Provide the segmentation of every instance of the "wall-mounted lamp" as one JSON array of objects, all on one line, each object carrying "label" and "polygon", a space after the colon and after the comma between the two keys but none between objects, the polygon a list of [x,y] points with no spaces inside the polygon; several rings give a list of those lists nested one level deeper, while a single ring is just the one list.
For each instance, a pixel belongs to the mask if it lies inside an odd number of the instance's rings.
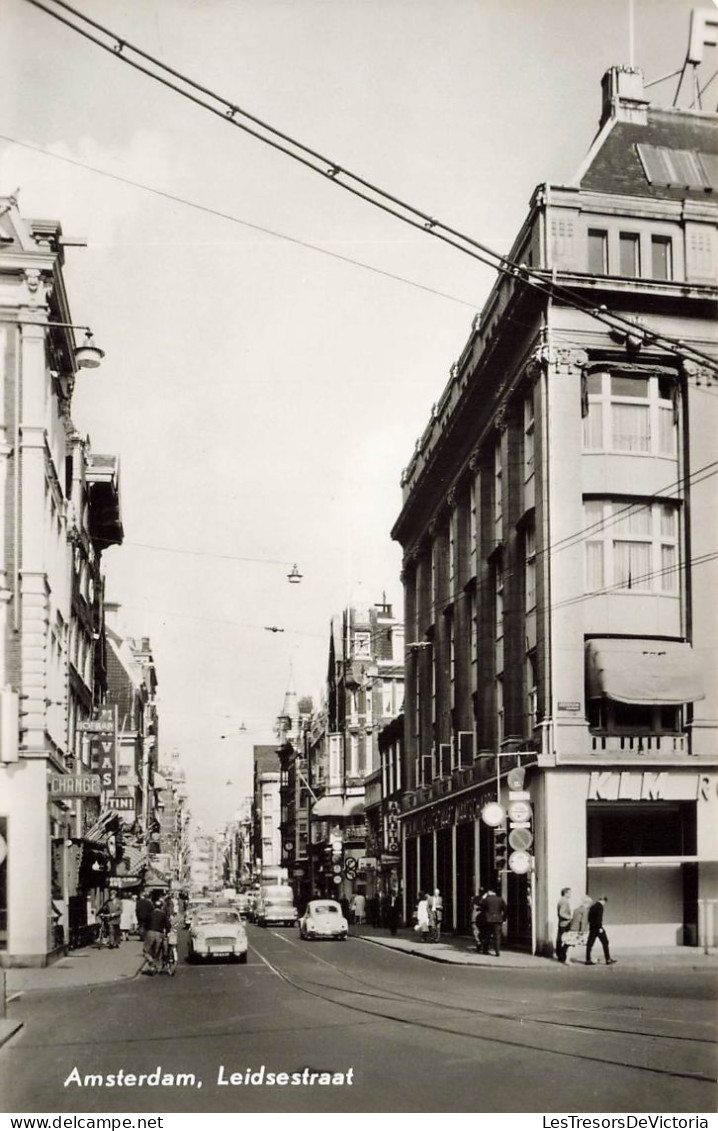
[{"label": "wall-mounted lamp", "polygon": [[291,571],[287,575],[290,584],[298,584],[301,582],[303,575],[299,571],[296,562],[292,567]]},{"label": "wall-mounted lamp", "polygon": [[85,325],[73,324],[53,321],[48,323],[48,327],[55,327],[76,329],[85,331],[85,339],[81,345],[75,347],[75,358],[79,368],[95,368],[99,367],[105,355],[104,351],[95,345],[91,329]]}]

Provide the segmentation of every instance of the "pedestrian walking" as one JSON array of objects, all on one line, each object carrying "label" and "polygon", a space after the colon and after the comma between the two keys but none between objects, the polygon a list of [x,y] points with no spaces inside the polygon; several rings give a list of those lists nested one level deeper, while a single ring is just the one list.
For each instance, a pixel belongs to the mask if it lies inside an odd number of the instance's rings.
[{"label": "pedestrian walking", "polygon": [[421,933],[422,941],[427,941],[430,926],[429,909],[429,903],[426,893],[420,892],[418,896],[418,901],[415,915],[416,921],[414,929]]},{"label": "pedestrian walking", "polygon": [[144,942],[143,953],[148,962],[148,973],[152,974],[157,973],[161,966],[164,934],[170,930],[171,923],[165,908],[164,901],[158,896],[148,918]]},{"label": "pedestrian walking", "polygon": [[606,965],[616,964],[616,960],[611,958],[610,953],[609,940],[603,925],[604,910],[608,898],[604,895],[592,903],[588,911],[588,924],[589,930],[586,948],[586,965],[596,964],[591,959],[591,950],[597,938],[602,946]]},{"label": "pedestrian walking", "polygon": [[557,907],[557,916],[558,922],[556,944],[556,955],[559,962],[566,963],[568,949],[564,942],[564,935],[569,930],[572,916],[571,899],[571,887],[565,887],[561,889],[561,897],[558,902]]},{"label": "pedestrian walking", "polygon": [[392,936],[396,936],[400,918],[400,906],[398,893],[394,892],[390,892],[386,898],[384,912],[385,921]]},{"label": "pedestrian walking", "polygon": [[435,942],[439,940],[443,918],[443,899],[438,886],[429,898],[429,910],[430,924],[432,936]]},{"label": "pedestrian walking", "polygon": [[139,936],[144,942],[150,916],[154,908],[152,901],[147,896],[144,892],[139,895],[136,903],[135,912]]},{"label": "pedestrian walking", "polygon": [[482,949],[485,954],[489,954],[489,946],[492,946],[496,957],[500,956],[502,932],[502,927],[507,915],[507,905],[503,898],[490,888],[486,893],[482,901],[485,930]]},{"label": "pedestrian walking", "polygon": [[366,908],[366,902],[365,897],[361,892],[354,895],[352,902],[352,908],[355,924],[365,924]]},{"label": "pedestrian walking", "polygon": [[476,946],[477,951],[481,952],[484,948],[485,922],[483,900],[486,893],[485,889],[481,888],[478,893],[473,896],[470,917],[472,932]]},{"label": "pedestrian walking", "polygon": [[122,905],[117,892],[112,892],[109,898],[103,905],[99,913],[106,916],[108,928],[108,948],[114,949],[119,947],[121,935],[120,930],[120,925],[122,910]]},{"label": "pedestrian walking", "polygon": [[120,928],[123,941],[127,941],[130,934],[136,933],[138,928],[135,911],[136,905],[136,901],[135,897],[124,897],[121,902],[122,908],[121,913]]}]

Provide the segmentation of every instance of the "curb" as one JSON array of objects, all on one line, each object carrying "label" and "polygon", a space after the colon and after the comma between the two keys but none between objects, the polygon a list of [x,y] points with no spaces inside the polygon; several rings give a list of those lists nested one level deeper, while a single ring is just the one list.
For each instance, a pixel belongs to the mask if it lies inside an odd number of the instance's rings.
[{"label": "curb", "polygon": [[[428,952],[422,949],[407,948],[398,946],[393,946],[379,939],[369,936],[353,936],[358,939],[399,953],[406,954],[428,961],[455,966],[472,967],[482,969],[494,969],[498,968],[511,969],[530,969],[535,966],[535,962],[501,962],[500,956],[496,961],[489,963],[470,961],[466,958],[460,956],[454,958]],[[529,956],[534,960],[540,956]],[[555,964],[549,963],[550,967]]]}]

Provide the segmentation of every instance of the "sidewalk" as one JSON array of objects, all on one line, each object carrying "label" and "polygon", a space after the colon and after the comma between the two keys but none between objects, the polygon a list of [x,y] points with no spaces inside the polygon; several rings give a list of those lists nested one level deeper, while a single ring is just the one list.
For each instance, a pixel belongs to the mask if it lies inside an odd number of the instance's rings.
[{"label": "sidewalk", "polygon": [[[457,965],[514,968],[563,970],[568,968],[555,960],[517,950],[503,949],[499,957],[477,953],[473,937],[466,935],[444,935],[439,943],[423,943],[415,931],[407,928],[400,929],[396,936],[391,936],[388,929],[361,925],[350,928],[350,934],[365,941],[403,952],[432,961]],[[618,967],[640,970],[684,970],[699,971],[718,970],[718,951],[712,949],[707,956],[699,947],[672,947],[668,948],[616,948],[614,954]],[[604,965],[600,946],[597,942],[592,956],[599,966]],[[579,969],[585,969],[583,949],[571,965]]]},{"label": "sidewalk", "polygon": [[96,985],[133,978],[137,974],[142,962],[142,942],[137,939],[130,939],[115,950],[104,948],[86,947],[71,951],[67,956],[48,966],[39,968],[10,968],[5,971],[7,997],[33,991]]},{"label": "sidewalk", "polygon": [[[10,968],[4,971],[6,1004],[27,993],[57,989],[83,987],[130,980],[136,976],[142,963],[142,942],[136,939],[130,939],[115,950],[90,947],[74,950],[54,964],[39,968]],[[0,1047],[22,1028],[22,1022],[0,1014]]]}]

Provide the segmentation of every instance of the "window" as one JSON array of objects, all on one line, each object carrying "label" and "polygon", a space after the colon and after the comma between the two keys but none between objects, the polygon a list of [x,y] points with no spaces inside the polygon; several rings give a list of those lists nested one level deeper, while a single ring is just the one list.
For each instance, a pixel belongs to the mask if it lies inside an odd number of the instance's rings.
[{"label": "window", "polygon": [[676,504],[631,502],[626,500],[596,500],[584,500],[585,562],[585,591],[590,592],[613,589],[670,594],[678,594],[679,554],[679,510]]},{"label": "window", "polygon": [[503,522],[503,495],[502,472],[502,447],[500,439],[495,445],[494,458],[494,511],[495,533],[495,545],[500,544],[502,540]]},{"label": "window", "polygon": [[495,682],[496,712],[497,746],[500,746],[504,739],[504,713],[503,676],[499,676]]},{"label": "window", "polygon": [[472,477],[470,487],[469,510],[470,510],[469,521],[470,563],[470,576],[475,577],[477,573],[478,539],[477,512],[477,498],[479,494],[479,479]]},{"label": "window", "polygon": [[682,708],[672,705],[656,705],[628,704],[605,698],[588,700],[587,714],[590,729],[607,734],[676,734],[681,732],[683,724]]},{"label": "window", "polygon": [[535,651],[527,654],[526,661],[526,682],[527,704],[528,735],[531,735],[538,722],[538,695],[536,657]]},{"label": "window", "polygon": [[535,420],[534,419],[534,405],[533,392],[525,398],[524,405],[524,480],[528,481],[534,473],[535,444],[534,433]]},{"label": "window", "polygon": [[603,275],[608,274],[608,233],[604,230],[588,229],[588,273]]},{"label": "window", "polygon": [[371,657],[371,634],[368,632],[355,632],[354,637],[354,647],[353,652],[354,656],[358,656]]},{"label": "window", "polygon": [[535,608],[536,602],[536,547],[535,530],[533,522],[525,528],[524,541],[525,565],[525,611],[527,612]]},{"label": "window", "polygon": [[651,274],[654,279],[663,280],[672,280],[672,247],[670,237],[651,236]]},{"label": "window", "polygon": [[457,514],[456,507],[452,507],[449,517],[448,532],[448,573],[449,593],[448,597],[449,601],[453,601],[455,596],[455,563],[456,541],[456,532]]},{"label": "window", "polygon": [[583,447],[585,451],[607,451],[637,455],[675,457],[677,452],[677,386],[669,376],[633,375],[598,371],[590,373],[585,377],[584,386],[585,401],[583,427]]},{"label": "window", "polygon": [[640,277],[640,236],[635,233],[619,233],[619,275],[629,277]]}]

